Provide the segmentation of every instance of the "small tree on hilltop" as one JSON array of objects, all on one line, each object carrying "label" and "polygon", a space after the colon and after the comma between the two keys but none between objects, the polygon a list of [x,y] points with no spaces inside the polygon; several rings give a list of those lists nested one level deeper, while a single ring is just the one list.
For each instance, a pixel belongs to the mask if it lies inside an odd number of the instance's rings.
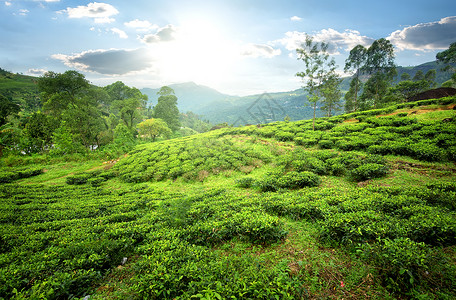
[{"label": "small tree on hilltop", "polygon": [[356,45],[350,52],[349,56],[345,62],[345,66],[344,71],[347,72],[354,71],[355,73],[352,80],[350,84],[350,89],[345,98],[348,105],[346,105],[346,111],[357,111],[358,107],[358,96],[360,91],[362,87],[362,83],[360,79],[361,71],[361,67],[365,64],[367,57],[367,49],[361,45]]},{"label": "small tree on hilltop", "polygon": [[162,135],[167,136],[171,135],[172,131],[162,119],[157,119],[151,118],[153,119],[149,119],[142,122],[137,125],[139,133],[140,136],[144,136],[150,138],[152,138],[155,142],[155,138]]},{"label": "small tree on hilltop", "polygon": [[157,119],[162,119],[173,132],[177,131],[180,127],[179,115],[179,111],[177,107],[177,98],[174,94],[174,90],[170,87],[164,86],[159,91],[157,94],[159,95],[158,102],[154,109],[153,116]]},{"label": "small tree on hilltop", "polygon": [[336,65],[334,59],[329,59],[328,48],[329,44],[324,42],[313,42],[313,38],[306,34],[306,39],[301,48],[297,49],[298,58],[304,62],[305,66],[305,71],[296,73],[296,76],[301,77],[306,86],[302,87],[308,92],[308,100],[313,108],[313,130],[315,130],[315,123],[317,103],[322,96],[323,84],[331,74],[335,73]]}]

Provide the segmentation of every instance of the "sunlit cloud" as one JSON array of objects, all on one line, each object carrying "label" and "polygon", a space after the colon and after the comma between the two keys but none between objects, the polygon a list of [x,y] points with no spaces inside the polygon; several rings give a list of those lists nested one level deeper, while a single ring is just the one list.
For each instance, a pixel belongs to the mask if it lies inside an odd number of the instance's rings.
[{"label": "sunlit cloud", "polygon": [[145,31],[157,29],[160,27],[157,25],[153,24],[146,20],[142,20],[137,19],[127,22],[123,23],[126,27],[133,28],[139,31]]},{"label": "sunlit cloud", "polygon": [[11,2],[7,1],[6,1],[3,3],[7,6],[11,6],[13,4]]},{"label": "sunlit cloud", "polygon": [[29,70],[25,73],[32,76],[40,76],[47,72],[47,70],[45,69],[35,69],[31,68],[33,69],[27,69]]},{"label": "sunlit cloud", "polygon": [[78,6],[74,8],[69,7],[62,11],[67,13],[69,18],[90,18],[94,19],[95,23],[111,23],[115,20],[111,17],[118,14],[120,12],[116,8],[109,4],[103,3],[94,2],[89,4],[86,6]]},{"label": "sunlit cloud", "polygon": [[148,50],[143,48],[131,50],[121,49],[112,49],[106,50],[102,49],[98,50],[91,50],[71,55],[57,54],[52,55],[52,58],[62,61],[66,66],[83,71],[95,72],[100,74],[111,75],[122,75],[145,70],[152,66],[153,60]]},{"label": "sunlit cloud", "polygon": [[111,28],[110,31],[116,34],[121,38],[123,39],[127,39],[128,37],[129,36],[125,33],[126,32],[122,30],[117,28]]},{"label": "sunlit cloud", "polygon": [[26,16],[30,11],[26,9],[20,9],[19,11],[19,15]]},{"label": "sunlit cloud", "polygon": [[294,16],[289,19],[292,21],[300,21],[303,19],[297,16]]},{"label": "sunlit cloud", "polygon": [[168,25],[157,30],[158,31],[154,34],[150,34],[144,35],[144,37],[140,39],[143,43],[150,44],[162,42],[168,42],[174,40],[177,30],[177,28],[171,24]]},{"label": "sunlit cloud", "polygon": [[393,32],[388,38],[399,50],[416,50],[420,51],[431,50],[439,50],[448,48],[450,44],[456,41],[456,16],[451,16],[449,17],[443,18],[439,21],[427,23],[423,23],[412,26],[405,27],[404,29]]},{"label": "sunlit cloud", "polygon": [[[315,42],[324,42],[329,43],[329,52],[332,54],[340,54],[339,50],[349,51],[357,45],[368,46],[373,43],[374,39],[366,36],[361,35],[359,31],[347,29],[343,32],[339,32],[331,28],[327,29],[324,29],[311,35]],[[276,41],[284,46],[288,51],[294,51],[298,48],[300,48],[305,41],[306,37],[306,32],[291,31],[285,33],[285,38]]]},{"label": "sunlit cloud", "polygon": [[267,58],[271,58],[273,57],[281,54],[281,50],[279,49],[275,49],[271,46],[263,44],[249,44],[245,46],[244,46],[241,52],[242,57],[243,56],[256,58],[260,57]]}]

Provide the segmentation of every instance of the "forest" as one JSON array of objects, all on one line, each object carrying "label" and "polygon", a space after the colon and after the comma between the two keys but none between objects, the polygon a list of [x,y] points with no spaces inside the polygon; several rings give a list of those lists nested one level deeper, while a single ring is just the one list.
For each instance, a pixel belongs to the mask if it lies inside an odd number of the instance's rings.
[{"label": "forest", "polygon": [[[160,87],[155,107],[147,107],[147,97],[137,89],[118,82],[102,87],[91,85],[80,72],[72,71],[62,73],[48,72],[36,80],[2,70],[0,85],[1,96],[0,223],[0,299],[389,299],[454,299],[456,295],[456,95],[412,101],[411,97],[436,87],[434,71],[394,80],[394,57],[387,40],[380,39],[367,49],[356,46],[350,53],[346,66],[353,74],[349,89],[343,97],[334,63],[325,51],[326,43],[316,43],[309,38],[298,52],[304,71],[296,75],[306,80],[303,86],[314,114],[310,119],[293,121],[289,118],[274,122],[236,127],[221,123],[214,128],[195,113],[180,114],[176,104],[178,100],[170,86]],[[436,56],[442,67],[452,68],[455,58],[456,42]],[[454,76],[442,85],[455,86]],[[326,116],[320,118],[316,113],[322,107]]]}]

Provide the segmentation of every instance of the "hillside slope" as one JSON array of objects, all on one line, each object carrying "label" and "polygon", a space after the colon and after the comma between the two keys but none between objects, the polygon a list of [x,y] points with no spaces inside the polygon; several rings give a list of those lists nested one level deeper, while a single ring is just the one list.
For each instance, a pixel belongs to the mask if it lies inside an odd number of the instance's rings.
[{"label": "hillside slope", "polygon": [[278,122],[255,126],[222,129],[188,137],[141,145],[120,160],[101,162],[47,164],[3,169],[0,177],[0,240],[0,298],[47,298],[52,299],[90,296],[90,299],[293,299],[352,298],[357,299],[456,298],[456,142],[453,135],[456,130],[456,97],[403,104],[384,109],[318,119],[315,132],[310,121]]}]

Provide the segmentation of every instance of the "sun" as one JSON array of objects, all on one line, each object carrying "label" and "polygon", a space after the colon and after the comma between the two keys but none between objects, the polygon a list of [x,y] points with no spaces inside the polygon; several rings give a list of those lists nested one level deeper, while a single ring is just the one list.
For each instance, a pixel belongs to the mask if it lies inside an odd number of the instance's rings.
[{"label": "sun", "polygon": [[193,81],[197,83],[212,86],[216,86],[222,81],[227,79],[232,72],[236,60],[238,60],[240,51],[236,43],[225,38],[219,29],[210,22],[199,20],[194,20],[178,27],[175,36],[175,40],[162,46],[161,53],[159,57],[161,66],[160,71],[162,76],[169,81],[180,82],[189,81]]}]

